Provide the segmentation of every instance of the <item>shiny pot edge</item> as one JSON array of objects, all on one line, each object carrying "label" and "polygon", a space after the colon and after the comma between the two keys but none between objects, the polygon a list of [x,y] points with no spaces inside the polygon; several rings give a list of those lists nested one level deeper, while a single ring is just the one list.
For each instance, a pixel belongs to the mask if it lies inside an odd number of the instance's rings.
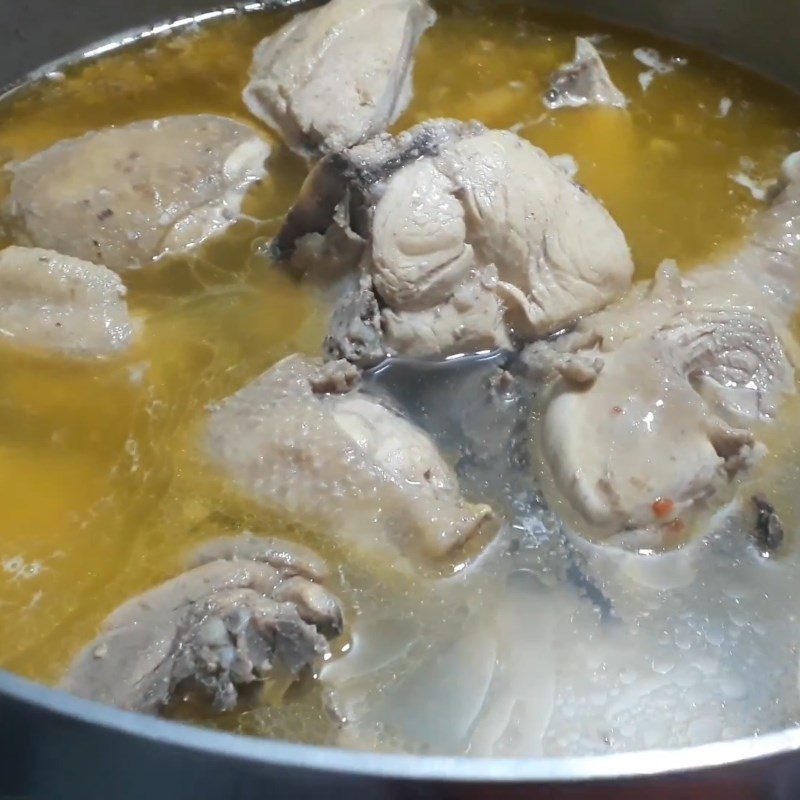
[{"label": "shiny pot edge", "polygon": [[676,749],[641,751],[594,756],[558,758],[496,759],[385,754],[316,746],[231,734],[125,711],[76,697],[0,670],[0,698],[8,698],[20,705],[36,707],[50,714],[144,739],[170,747],[193,750],[205,754],[268,765],[362,776],[432,781],[531,782],[614,780],[681,773],[734,765],[800,750],[800,728],[749,738]]}]

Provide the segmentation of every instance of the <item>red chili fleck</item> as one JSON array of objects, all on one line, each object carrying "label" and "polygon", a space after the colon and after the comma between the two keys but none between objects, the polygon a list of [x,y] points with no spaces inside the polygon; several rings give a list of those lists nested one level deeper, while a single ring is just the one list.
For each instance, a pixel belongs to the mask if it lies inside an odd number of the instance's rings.
[{"label": "red chili fleck", "polygon": [[652,504],[652,509],[654,514],[657,519],[664,519],[668,517],[673,513],[675,505],[673,501],[669,499],[659,498]]}]

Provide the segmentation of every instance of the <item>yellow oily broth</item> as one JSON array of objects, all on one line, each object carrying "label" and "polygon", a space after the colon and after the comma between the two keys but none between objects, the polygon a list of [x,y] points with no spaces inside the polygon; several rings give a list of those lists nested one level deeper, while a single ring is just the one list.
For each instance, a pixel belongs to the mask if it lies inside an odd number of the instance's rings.
[{"label": "yellow oily broth", "polygon": [[[205,405],[228,395],[290,351],[317,352],[326,315],[311,296],[258,255],[257,244],[273,233],[303,179],[305,167],[273,138],[270,177],[252,193],[245,210],[252,216],[197,252],[124,276],[142,333],[134,352],[110,363],[74,364],[0,348],[0,609],[1,666],[44,681],[56,681],[76,649],[91,638],[104,616],[120,602],[180,570],[186,550],[211,535],[247,527],[306,540],[308,535],[236,495],[203,466],[195,451]],[[513,127],[552,154],[571,153],[580,165],[579,180],[606,203],[625,231],[635,253],[640,276],[649,275],[661,258],[674,257],[689,265],[739,236],[758,203],[726,177],[748,156],[763,176],[773,173],[783,155],[797,146],[798,101],[734,68],[666,44],[658,45],[663,54],[688,56],[688,65],[656,77],[645,94],[636,77],[646,69],[632,57],[632,48],[653,43],[640,35],[617,32],[600,42],[614,80],[631,99],[630,110],[586,109],[546,113],[540,101],[550,72],[571,56],[575,35],[602,31],[596,24],[539,17],[500,2],[480,5],[441,5],[438,24],[426,34],[418,54],[415,101],[396,129],[436,116],[474,117],[496,127]],[[286,17],[253,15],[212,23],[200,30],[144,43],[69,70],[63,80],[49,81],[11,98],[0,109],[0,159],[18,160],[61,139],[112,124],[175,113],[213,112],[250,120],[238,94],[246,81],[252,46]],[[287,722],[287,711],[275,710],[270,733],[319,739],[313,725]],[[265,730],[245,715],[217,723],[247,730]],[[716,116],[723,96],[733,101],[728,117]],[[307,720],[318,718],[318,702],[307,703]],[[331,556],[330,545],[311,540]]]},{"label": "yellow oily broth", "polygon": [[[747,190],[734,184],[727,175],[741,171],[739,158],[752,158],[761,177],[772,177],[786,153],[799,147],[800,104],[795,96],[715,58],[634,32],[618,31],[597,41],[613,80],[631,101],[626,112],[596,106],[545,113],[541,100],[552,72],[574,55],[574,35],[593,35],[605,29],[592,22],[551,17],[503,1],[479,5],[484,10],[458,14],[457,8],[474,8],[477,4],[460,4],[425,35],[418,54],[415,101],[398,127],[438,116],[478,119],[492,127],[520,126],[519,133],[552,155],[570,153],[580,166],[577,179],[604,202],[624,231],[635,255],[639,277],[650,276],[660,261],[671,256],[687,266],[707,257],[712,250],[742,234],[746,220],[757,205]],[[635,47],[656,47],[664,58],[681,55],[689,62],[668,75],[656,75],[645,93],[637,78],[647,68],[632,56]],[[723,97],[731,99],[731,109],[725,118],[718,115]]]}]

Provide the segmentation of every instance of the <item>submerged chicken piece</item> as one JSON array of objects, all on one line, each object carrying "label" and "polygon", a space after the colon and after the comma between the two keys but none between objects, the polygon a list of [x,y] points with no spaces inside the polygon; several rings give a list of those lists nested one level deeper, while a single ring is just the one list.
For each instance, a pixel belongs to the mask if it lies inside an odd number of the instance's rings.
[{"label": "submerged chicken piece", "polygon": [[[511,346],[548,335],[620,297],[630,284],[633,267],[625,237],[601,204],[573,182],[540,150],[508,131],[490,131],[480,124],[440,120],[422,124],[397,137],[383,136],[320,162],[309,177],[275,244],[278,255],[290,256],[305,237],[322,235],[343,225],[363,240],[358,303],[348,293],[337,310],[327,347],[328,353],[368,365],[391,353],[418,357]],[[372,339],[365,358],[349,339],[354,326],[361,340]],[[314,269],[318,276],[329,268],[323,260]]]},{"label": "submerged chicken piece", "polygon": [[0,338],[12,345],[75,357],[109,356],[124,350],[133,343],[134,329],[124,298],[126,291],[118,276],[107,268],[49,250],[11,246],[0,251]]},{"label": "submerged chicken piece", "polygon": [[152,713],[164,710],[172,700],[187,694],[207,698],[217,711],[230,711],[255,690],[273,684],[280,692],[329,652],[328,639],[342,633],[343,619],[339,601],[322,585],[327,573],[317,556],[296,545],[247,535],[210,544],[194,558],[199,565],[124,604],[107,618],[100,636],[76,658],[62,686],[74,694],[130,710]]},{"label": "submerged chicken piece", "polygon": [[247,494],[354,546],[384,554],[388,545],[401,558],[434,559],[445,555],[492,524],[494,516],[489,506],[471,504],[463,500],[456,477],[429,437],[374,397],[350,388],[353,382],[332,380],[333,371],[347,373],[354,368],[345,362],[325,365],[292,355],[211,411],[206,446],[210,458]]},{"label": "submerged chicken piece", "polygon": [[562,493],[602,537],[623,531],[682,526],[681,516],[700,501],[711,498],[751,461],[760,448],[756,424],[774,419],[783,396],[796,390],[791,356],[797,349],[787,327],[800,287],[796,275],[800,263],[792,231],[797,223],[797,187],[790,180],[770,210],[757,217],[751,241],[735,257],[694,271],[682,278],[673,264],[664,264],[652,284],[636,287],[624,301],[584,320],[558,344],[557,350],[596,357],[603,363],[589,389],[561,379],[547,404],[542,423],[544,457]]},{"label": "submerged chicken piece", "polygon": [[414,53],[421,37],[436,19],[426,0],[332,0],[324,6],[297,15],[276,33],[263,40],[255,50],[249,83],[243,93],[244,102],[253,114],[279,132],[288,146],[300,155],[315,156],[344,149],[383,131],[399,118],[411,100]]},{"label": "submerged chicken piece", "polygon": [[566,107],[579,107],[587,105],[602,105],[623,108],[627,106],[627,98],[614,84],[599,53],[590,41],[581,37],[576,37],[576,46],[575,55],[572,62],[561,67],[551,78],[550,87],[544,98],[545,105],[551,109]]},{"label": "submerged chicken piece", "polygon": [[239,217],[244,196],[251,185],[265,175],[270,146],[254,128],[231,119],[212,115],[190,115],[167,117],[108,128],[61,142],[9,168],[13,176],[10,193],[3,209],[4,222],[17,242],[51,249],[118,270],[141,267],[171,253],[186,251],[228,227]]}]

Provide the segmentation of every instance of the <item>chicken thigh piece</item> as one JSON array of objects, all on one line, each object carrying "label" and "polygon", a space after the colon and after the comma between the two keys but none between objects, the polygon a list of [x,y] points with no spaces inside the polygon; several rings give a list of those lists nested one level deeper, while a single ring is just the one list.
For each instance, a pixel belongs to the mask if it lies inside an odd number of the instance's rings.
[{"label": "chicken thigh piece", "polygon": [[13,176],[10,194],[2,210],[3,223],[17,243],[51,249],[119,271],[146,266],[166,255],[187,250],[229,227],[240,216],[243,199],[250,186],[265,175],[270,146],[254,128],[225,117],[204,114],[167,117],[103,129],[61,142],[9,168]]},{"label": "chicken thigh piece", "polygon": [[206,446],[210,458],[244,492],[267,505],[281,509],[298,520],[365,551],[394,554],[399,561],[429,561],[445,555],[494,523],[494,516],[489,506],[468,504],[462,497],[457,479],[428,436],[377,399],[351,387],[358,373],[348,362],[320,363],[292,355],[211,411]]},{"label": "chicken thigh piece", "polygon": [[627,105],[627,98],[614,84],[598,51],[588,39],[576,36],[576,49],[573,61],[560,68],[551,78],[550,87],[544,98],[545,105],[552,110],[564,107],[579,107],[587,105],[601,105],[624,109]]},{"label": "chicken thigh piece", "polygon": [[340,602],[323,586],[328,573],[315,554],[289,543],[246,535],[206,545],[193,559],[197,566],[122,605],[108,617],[99,636],[75,660],[62,685],[64,689],[80,696],[135,711],[157,713],[183,694],[206,698],[217,711],[230,711],[257,689],[272,682],[282,688],[301,677],[304,671],[318,663],[329,650],[328,640],[344,630]]},{"label": "chicken thigh piece", "polygon": [[[542,151],[510,132],[489,130],[479,124],[440,120],[422,124],[397,137],[382,136],[318,163],[274,244],[277,254],[286,257],[302,249],[305,238],[325,236],[344,227],[363,242],[359,264],[358,303],[347,293],[340,303],[326,347],[329,356],[352,358],[354,349],[346,334],[355,327],[364,339],[363,323],[372,326],[383,348],[370,347],[358,363],[371,364],[388,354],[425,357],[513,346],[551,334],[620,297],[629,286],[634,266],[623,234],[602,205],[563,173]],[[359,315],[356,326],[343,324],[348,310]],[[329,264],[323,260],[312,270],[324,274]]]},{"label": "chicken thigh piece", "polygon": [[411,101],[414,54],[422,34],[435,22],[435,15],[425,0],[332,0],[321,7],[298,14],[276,33],[263,40],[255,50],[249,82],[243,93],[244,102],[253,114],[278,132],[292,150],[309,158],[344,149],[386,130],[403,112]]},{"label": "chicken thigh piece", "polygon": [[[788,327],[800,295],[800,259],[795,232],[800,211],[797,177],[786,168],[782,187],[770,208],[755,218],[750,239],[738,253],[681,277],[673,263],[664,263],[652,284],[636,286],[624,301],[580,322],[573,331],[551,344],[550,365],[568,356],[593,356],[599,363],[595,379],[580,385],[561,374],[545,406],[542,423],[543,456],[559,490],[601,538],[626,530],[660,530],[665,525],[682,524],[681,516],[713,496],[754,459],[760,448],[757,425],[774,420],[783,397],[796,391],[793,359],[798,349]],[[541,345],[531,361],[542,364]]]},{"label": "chicken thigh piece", "polygon": [[107,268],[49,250],[11,246],[0,251],[0,339],[13,346],[71,357],[82,358],[111,356],[123,351],[134,342],[134,327],[125,302],[125,288],[118,276]]},{"label": "chicken thigh piece", "polygon": [[753,425],[772,419],[783,393],[794,391],[793,372],[773,327],[765,318],[738,308],[723,308],[712,311],[683,311],[659,328],[625,340],[620,346],[603,355],[603,368],[590,388],[570,386],[563,379],[547,406],[542,423],[543,449],[557,484],[588,522],[606,536],[629,530],[649,530],[676,523],[692,506],[717,494],[737,472],[752,462],[757,442]]}]

